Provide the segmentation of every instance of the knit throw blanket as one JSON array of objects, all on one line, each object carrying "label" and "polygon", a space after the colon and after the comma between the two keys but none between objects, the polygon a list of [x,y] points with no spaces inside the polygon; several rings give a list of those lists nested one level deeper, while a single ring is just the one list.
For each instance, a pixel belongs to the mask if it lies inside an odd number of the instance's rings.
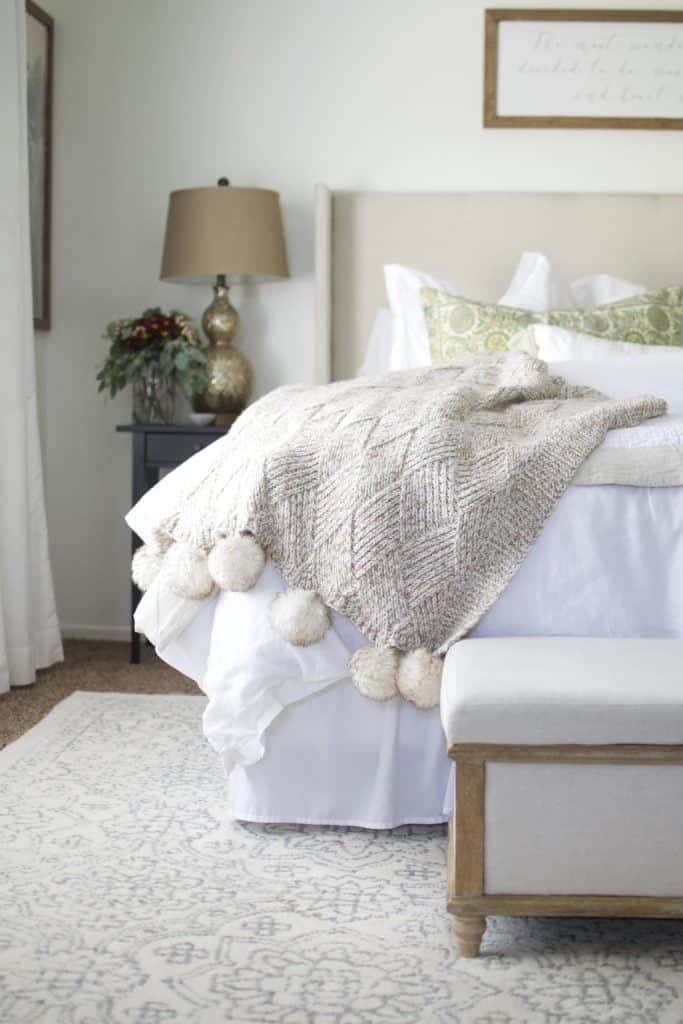
[{"label": "knit throw blanket", "polygon": [[414,652],[401,692],[420,706],[434,699],[419,689],[431,666],[434,691],[437,665],[432,661],[477,624],[512,578],[578,468],[611,428],[630,426],[667,411],[663,401],[650,396],[614,401],[588,388],[572,386],[549,374],[546,364],[520,352],[482,354],[469,363],[402,372],[308,388],[282,387],[251,406],[213,449],[204,473],[161,524],[155,549],[147,552],[153,575],[166,564],[170,583],[187,596],[202,597],[217,585],[240,590],[253,585],[267,555],[294,591],[289,602],[275,600],[271,615],[276,628],[295,643],[311,643],[323,636],[331,608],[347,616],[376,647],[355,660],[362,692],[383,699],[394,694],[403,652]]}]

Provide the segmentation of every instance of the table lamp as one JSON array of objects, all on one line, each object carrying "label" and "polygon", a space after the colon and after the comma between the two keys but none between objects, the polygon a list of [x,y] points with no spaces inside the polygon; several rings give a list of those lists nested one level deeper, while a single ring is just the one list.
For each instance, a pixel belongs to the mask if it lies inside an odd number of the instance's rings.
[{"label": "table lamp", "polygon": [[209,340],[206,355],[207,388],[192,402],[196,411],[214,413],[218,424],[230,422],[247,404],[252,389],[252,369],[247,357],[232,344],[239,330],[239,315],[229,299],[229,284],[249,280],[270,280],[289,276],[278,194],[267,189],[232,187],[226,178],[220,178],[217,186],[178,190],[170,193],[161,271],[161,280],[179,283],[206,283],[214,281],[214,298],[202,316],[202,326]]}]

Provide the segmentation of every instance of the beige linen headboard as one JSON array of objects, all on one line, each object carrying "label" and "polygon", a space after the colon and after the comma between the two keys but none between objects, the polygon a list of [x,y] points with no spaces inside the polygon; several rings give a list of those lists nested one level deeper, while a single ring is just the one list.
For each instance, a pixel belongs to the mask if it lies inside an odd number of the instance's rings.
[{"label": "beige linen headboard", "polygon": [[361,362],[377,309],[386,303],[382,272],[384,263],[400,263],[419,268],[453,283],[462,295],[495,302],[506,289],[523,250],[543,251],[569,280],[590,273],[607,272],[654,288],[683,282],[683,195],[520,193],[419,193],[333,192],[321,184],[316,188],[316,376],[321,383],[353,376]]}]

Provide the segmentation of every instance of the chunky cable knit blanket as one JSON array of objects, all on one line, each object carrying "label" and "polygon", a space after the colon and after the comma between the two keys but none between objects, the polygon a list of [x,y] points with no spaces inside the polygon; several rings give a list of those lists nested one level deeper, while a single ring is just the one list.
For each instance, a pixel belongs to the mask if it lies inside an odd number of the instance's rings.
[{"label": "chunky cable knit blanket", "polygon": [[308,388],[282,387],[249,407],[223,441],[216,442],[206,473],[160,526],[175,541],[206,552],[222,537],[248,532],[256,538],[290,586],[317,592],[327,606],[347,616],[375,645],[405,651],[421,648],[441,653],[475,626],[510,581],[578,468],[611,428],[629,426],[666,412],[665,402],[650,396],[618,401],[550,376],[546,365],[524,353],[482,354],[466,365],[448,365]]}]

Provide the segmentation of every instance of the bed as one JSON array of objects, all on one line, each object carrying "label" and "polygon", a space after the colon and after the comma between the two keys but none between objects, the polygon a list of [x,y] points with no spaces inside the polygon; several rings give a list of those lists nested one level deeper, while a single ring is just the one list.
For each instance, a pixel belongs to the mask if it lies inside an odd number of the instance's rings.
[{"label": "bed", "polygon": [[[269,626],[268,607],[283,581],[270,563],[255,588],[245,594],[221,592],[197,609],[152,589],[142,601],[135,620],[165,660],[198,681],[210,699],[204,717],[204,731],[231,773],[230,810],[235,818],[252,821],[317,823],[381,828],[446,821],[450,801],[450,764],[437,709],[420,711],[400,699],[377,704],[362,697],[348,680],[347,659],[365,640],[344,616],[333,614],[332,629],[312,648],[296,649],[284,643]],[[457,281],[460,292],[491,301],[502,293],[522,249],[547,251],[568,277],[601,268],[653,287],[677,280],[682,262],[683,198],[675,196],[333,193],[321,185],[316,194],[316,377],[321,383],[353,376],[362,360],[375,313],[384,301],[381,267],[390,261],[425,267],[438,276]],[[569,486],[512,582],[475,629],[473,636],[683,636],[683,493],[680,487],[595,486]],[[670,416],[650,426],[610,433],[606,445],[679,446],[683,437],[683,417]],[[157,509],[178,476],[201,472],[202,452],[157,486],[128,516],[129,525],[146,540]]]}]

